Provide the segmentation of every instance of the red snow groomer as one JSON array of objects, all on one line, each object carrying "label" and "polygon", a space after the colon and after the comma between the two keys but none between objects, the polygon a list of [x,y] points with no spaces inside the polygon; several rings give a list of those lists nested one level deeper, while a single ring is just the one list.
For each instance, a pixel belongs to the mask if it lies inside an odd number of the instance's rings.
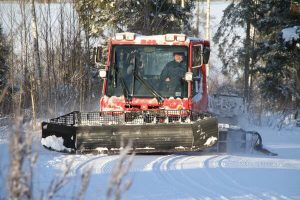
[{"label": "red snow groomer", "polygon": [[[125,142],[131,140],[133,150],[137,152],[168,152],[200,150],[215,145],[220,138],[218,149],[227,149],[226,140],[231,129],[223,129],[219,131],[217,120],[208,113],[208,101],[206,75],[206,65],[209,59],[210,51],[210,45],[208,41],[197,38],[189,37],[183,34],[173,34],[146,36],[130,33],[117,33],[108,43],[107,63],[101,66],[102,56],[102,47],[96,47],[95,60],[96,65],[100,68],[99,75],[103,79],[102,96],[100,100],[100,111],[94,112],[73,112],[42,123],[42,138],[46,139],[50,136],[63,139],[63,145],[75,151],[88,151],[96,149],[111,151],[121,149],[121,141]],[[247,134],[256,138],[252,147],[262,146],[259,134],[240,131],[239,138],[235,144],[247,146]]]}]

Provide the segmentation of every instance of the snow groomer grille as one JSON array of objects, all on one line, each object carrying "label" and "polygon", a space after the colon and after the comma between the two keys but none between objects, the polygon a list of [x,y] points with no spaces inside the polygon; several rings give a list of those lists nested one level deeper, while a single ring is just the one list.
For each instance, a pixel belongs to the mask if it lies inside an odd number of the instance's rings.
[{"label": "snow groomer grille", "polygon": [[55,118],[50,120],[51,123],[60,124],[71,126],[88,125],[103,125],[126,124],[131,125],[138,124],[148,124],[171,123],[190,123],[191,121],[195,121],[203,118],[209,116],[209,114],[203,113],[193,112],[189,110],[153,110],[149,111],[115,111],[93,112],[81,112],[77,111]]},{"label": "snow groomer grille", "polygon": [[50,120],[51,123],[61,124],[68,125],[74,125],[79,123],[78,118],[78,116],[80,112],[79,111],[75,111],[70,113],[69,113],[65,115],[55,118],[51,119]]}]

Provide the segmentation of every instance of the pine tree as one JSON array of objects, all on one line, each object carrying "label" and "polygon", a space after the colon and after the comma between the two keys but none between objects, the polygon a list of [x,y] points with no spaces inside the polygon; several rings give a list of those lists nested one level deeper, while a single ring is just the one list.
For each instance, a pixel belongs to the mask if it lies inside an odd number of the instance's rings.
[{"label": "pine tree", "polygon": [[223,74],[234,75],[237,80],[243,77],[244,85],[244,96],[247,101],[249,94],[249,81],[250,59],[252,54],[251,49],[252,39],[253,39],[250,32],[255,19],[256,1],[254,0],[242,0],[237,3],[233,1],[225,10],[219,27],[216,34],[213,38],[215,42],[219,44],[219,55],[223,64]]},{"label": "pine tree", "polygon": [[3,33],[2,25],[0,23],[0,93],[1,95],[2,91],[6,85],[7,83],[8,67],[7,63],[7,59],[9,52],[8,45],[7,45],[5,37]]},{"label": "pine tree", "polygon": [[[247,90],[247,69],[251,78],[250,89],[256,85],[265,99],[277,106],[290,104],[292,101],[296,101],[296,105],[299,105],[300,87],[300,68],[299,70],[300,62],[299,41],[287,42],[282,37],[284,28],[293,27],[300,24],[300,20],[299,16],[292,16],[290,10],[290,0],[242,0],[238,2],[233,2],[226,8],[217,33],[214,38],[215,42],[220,43],[219,54],[224,66],[223,71],[231,75],[236,74],[240,77],[244,74],[244,89]],[[239,35],[241,30],[245,31],[245,35]],[[298,41],[300,37],[300,27],[298,34],[299,34]]]},{"label": "pine tree", "polygon": [[259,32],[258,45],[256,49],[257,59],[262,62],[257,62],[257,68],[253,71],[258,78],[260,88],[263,95],[266,99],[278,106],[286,106],[292,102],[296,102],[295,106],[299,105],[300,99],[300,30],[300,26],[298,29],[298,39],[290,41],[285,41],[283,37],[284,29],[293,27],[300,24],[300,17],[292,15],[290,8],[290,0],[284,0],[280,1],[274,0],[265,0],[263,1],[259,1],[260,5],[257,11],[256,29]]},{"label": "pine tree", "polygon": [[130,31],[145,34],[161,34],[171,32],[190,33],[191,29],[191,14],[190,16],[191,11],[194,6],[194,1],[190,0],[186,1],[182,7],[181,1],[166,1],[158,0],[154,1],[150,0],[139,1],[133,1],[115,0],[111,1],[105,0],[101,1],[91,0],[81,0],[75,2],[76,9],[79,14],[81,23],[85,29],[93,36],[104,35],[111,31],[115,32]]},{"label": "pine tree", "polygon": [[11,96],[10,91],[8,87],[8,76],[9,68],[7,63],[9,52],[9,47],[7,43],[6,38],[3,32],[2,26],[0,23],[0,115],[9,113],[12,106],[11,103]]}]

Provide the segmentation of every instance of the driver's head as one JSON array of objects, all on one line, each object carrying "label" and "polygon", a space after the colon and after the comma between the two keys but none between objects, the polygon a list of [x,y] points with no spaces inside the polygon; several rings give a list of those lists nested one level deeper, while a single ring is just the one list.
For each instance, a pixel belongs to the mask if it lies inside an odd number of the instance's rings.
[{"label": "driver's head", "polygon": [[184,55],[184,53],[182,52],[175,52],[173,53],[174,57],[174,60],[179,63],[183,61]]}]

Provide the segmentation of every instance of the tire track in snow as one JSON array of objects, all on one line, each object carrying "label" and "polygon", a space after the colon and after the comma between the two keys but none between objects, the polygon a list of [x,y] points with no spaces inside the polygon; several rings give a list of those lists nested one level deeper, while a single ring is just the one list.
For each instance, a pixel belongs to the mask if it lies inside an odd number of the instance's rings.
[{"label": "tire track in snow", "polygon": [[95,161],[104,158],[102,157],[106,157],[106,155],[98,155],[100,156],[96,156],[89,159],[83,162],[82,162],[77,166],[76,167],[74,170],[77,175],[83,172],[87,166],[91,163]]},{"label": "tire track in snow", "polygon": [[268,169],[291,169],[300,170],[300,160],[292,159],[275,158],[271,157],[247,157],[241,156],[243,157],[237,156],[232,156],[232,159],[228,160],[227,161],[223,163],[223,167],[230,168],[249,168],[253,169],[254,168],[258,168],[263,169],[261,168]]},{"label": "tire track in snow", "polygon": [[[50,160],[46,163],[46,167],[52,167],[55,169],[62,171],[64,171],[70,168],[70,175],[73,175],[75,171],[73,170],[76,169],[78,165],[86,160],[90,159],[89,156],[68,155],[61,155],[57,154],[56,156],[52,157],[54,158]],[[54,151],[50,153],[52,153],[56,154]]]},{"label": "tire track in snow", "polygon": [[[208,196],[214,196],[218,194],[215,190],[210,189],[207,185],[204,185],[199,182],[199,180],[195,180],[195,178],[194,176],[192,177],[187,174],[185,170],[189,170],[183,165],[189,160],[192,160],[198,158],[198,156],[187,156],[175,164],[175,166],[174,166],[179,173],[181,177],[178,177],[178,180],[189,183],[188,185],[191,186],[189,185],[193,186],[191,188],[193,193],[192,194],[196,192],[194,191],[199,191],[199,193],[194,195],[200,197],[200,193],[203,197],[204,194],[202,193],[205,192],[205,195]],[[178,169],[178,165],[181,166],[181,169]],[[201,167],[203,170],[201,163],[199,167]],[[202,178],[204,178],[203,176]]]},{"label": "tire track in snow", "polygon": [[92,168],[92,172],[93,174],[97,174],[108,173],[112,171],[107,171],[105,170],[107,165],[109,165],[119,158],[117,155],[111,156],[105,155],[101,155],[103,156],[97,156],[83,162],[76,168],[76,174],[80,174],[82,172],[86,169]]},{"label": "tire track in snow", "polygon": [[[231,176],[231,171],[227,171],[236,168],[245,169],[252,168],[258,162],[258,168],[271,168],[280,169],[285,168],[292,169],[299,168],[299,160],[289,160],[280,158],[264,157],[248,157],[237,155],[232,155],[224,154],[220,155],[212,154],[214,155],[201,154],[197,155],[193,154],[190,155],[175,154],[171,155],[160,156],[156,155],[137,155],[134,159],[130,172],[150,172],[153,177],[152,181],[156,184],[160,184],[167,192],[152,194],[150,190],[148,194],[143,194],[141,198],[149,196],[150,199],[155,197],[160,198],[171,197],[174,193],[176,197],[185,198],[194,198],[242,199],[264,199],[268,198],[287,199],[294,197],[288,197],[270,190],[266,193],[263,189],[255,187],[248,188],[242,180],[235,176]],[[93,167],[93,174],[98,174],[111,173],[119,156],[117,155],[110,156],[106,155],[73,155],[55,156],[52,161],[54,163],[47,162],[52,166],[60,170],[64,169],[62,165],[74,160],[71,169],[74,175],[82,174],[87,167]],[[272,162],[281,162],[285,163],[280,165]],[[196,173],[191,170],[197,170]]]},{"label": "tire track in snow", "polygon": [[[155,174],[158,179],[158,180],[162,181],[167,184],[172,191],[172,193],[180,195],[182,195],[186,196],[189,195],[185,190],[180,191],[180,194],[178,190],[175,189],[177,188],[181,188],[186,186],[179,183],[176,179],[174,182],[173,178],[174,180],[173,176],[170,175],[166,167],[168,164],[172,159],[177,159],[175,158],[179,156],[173,155],[167,155],[169,156],[164,156],[159,159],[155,160],[157,161],[152,164],[152,170]],[[173,187],[170,187],[171,186]]]},{"label": "tire track in snow", "polygon": [[[225,159],[220,162],[220,166],[217,171],[226,179],[224,179],[227,183],[231,183],[234,187],[239,188],[244,191],[247,191],[251,196],[247,198],[256,199],[292,199],[285,196],[277,193],[276,191],[269,191],[266,195],[265,191],[258,187],[253,186],[256,194],[253,194],[253,188],[249,188],[243,185],[225,172],[225,169],[236,168],[247,169],[251,168],[251,169],[255,168],[274,169],[295,169],[300,168],[300,161],[291,160],[274,158],[270,157],[248,157],[230,156],[231,159]],[[261,195],[257,195],[257,193],[260,194]]]},{"label": "tire track in snow", "polygon": [[85,171],[83,170],[92,169],[92,174],[97,174],[104,173],[103,168],[109,163],[118,158],[117,156],[97,155],[88,154],[84,155],[63,155],[55,157],[52,160],[48,161],[46,167],[52,167],[61,171],[70,170],[70,175],[73,176],[79,175],[83,173]]},{"label": "tire track in snow", "polygon": [[144,166],[143,171],[150,171],[154,170],[155,166],[156,168],[157,163],[161,162],[161,160],[162,160],[169,156],[169,155],[167,156],[162,156],[157,158],[146,165]]},{"label": "tire track in snow", "polygon": [[[163,163],[168,162],[178,156],[175,155],[166,155],[162,156],[154,156],[149,159],[148,162],[145,162],[143,167],[139,169],[145,173],[149,174],[152,178],[151,179],[151,183],[156,184],[155,188],[159,185],[158,191],[161,191],[158,193],[153,193],[151,189],[149,192],[146,192],[138,198],[136,199],[169,199],[174,196],[175,193],[177,197],[182,197],[182,192],[179,192],[177,188],[173,186],[173,184],[169,182],[169,179],[165,177],[166,176],[162,174],[168,172],[166,171],[162,171],[164,167],[160,167]],[[145,159],[145,155],[138,158],[144,160]],[[139,161],[135,160],[135,163]],[[137,169],[134,165],[135,170]]]},{"label": "tire track in snow", "polygon": [[[214,195],[217,193],[216,192],[200,184],[187,174],[185,170],[178,170],[178,165],[183,165],[184,162],[189,159],[192,159],[192,156],[182,155],[178,155],[180,156],[172,156],[171,158],[167,158],[159,160],[159,162],[156,162],[154,166],[154,170],[159,177],[168,184],[172,185],[172,188],[178,188],[183,189],[180,191],[181,195],[183,194],[185,198],[187,197],[196,196],[200,196],[199,190],[201,187],[202,191],[205,191],[206,195]],[[174,191],[178,192],[178,189]]]},{"label": "tire track in snow", "polygon": [[267,191],[269,192],[264,192],[262,195],[262,199],[281,200],[296,200],[300,198],[289,197],[279,194],[275,192]]},{"label": "tire track in snow", "polygon": [[[146,165],[144,169],[153,170],[160,181],[171,185],[169,188],[177,192],[179,191],[172,188],[180,188],[181,194],[177,197],[188,198],[196,198],[198,199],[203,198],[208,199],[212,198],[223,199],[282,199],[293,199],[293,197],[287,197],[270,190],[267,194],[262,189],[258,188],[252,189],[242,184],[239,180],[234,179],[226,169],[227,168],[226,163],[230,162],[234,168],[234,162],[237,156],[225,154],[227,155],[218,155],[214,156],[202,155],[197,156],[179,155],[174,155],[156,158],[156,159]],[[202,178],[210,177],[210,180],[213,180],[217,187],[217,190],[212,190],[211,188],[215,189],[216,187],[211,187],[198,181],[197,177],[191,176],[186,172],[191,169],[203,170],[206,176]],[[266,158],[256,157],[243,157],[246,161],[249,159],[266,159]],[[243,163],[243,168],[247,168],[247,163]],[[213,169],[212,173],[207,169]],[[175,174],[171,173],[177,170]],[[225,191],[223,192],[215,192],[217,191]],[[274,158],[268,158],[274,160]]]},{"label": "tire track in snow", "polygon": [[[93,169],[93,173],[99,174],[102,173],[111,173],[119,158],[119,155],[109,155],[111,156],[105,155],[102,155],[98,156],[94,156],[91,158],[79,164],[76,168],[76,174],[77,174],[81,172],[87,167],[92,167]],[[150,163],[157,159],[157,156],[151,156],[149,159],[149,156],[138,156],[134,157],[133,162],[129,171],[130,172],[140,171],[144,171],[143,169]]]},{"label": "tire track in snow", "polygon": [[131,167],[130,171],[133,172],[138,172],[145,171],[146,166],[149,166],[149,164],[154,162],[156,160],[162,156],[160,155],[136,155],[134,158],[134,160]]},{"label": "tire track in snow", "polygon": [[[262,198],[258,196],[253,194],[253,191],[249,189],[250,188],[244,186],[240,183],[235,180],[224,171],[223,164],[224,161],[229,160],[233,156],[227,155],[223,155],[225,156],[216,156],[209,160],[205,163],[206,168],[208,168],[213,167],[215,172],[214,177],[209,174],[213,181],[228,191],[232,191],[239,196],[245,195],[245,191],[246,192],[248,193],[247,198],[250,199],[262,199]],[[213,178],[216,177],[218,178]],[[230,183],[232,184],[227,184]]]},{"label": "tire track in snow", "polygon": [[[230,193],[232,197],[233,196],[239,196],[244,195],[244,192],[245,191],[236,189],[236,187],[237,186],[233,187],[223,180],[222,175],[222,174],[217,175],[219,169],[222,164],[223,160],[227,159],[231,156],[225,155],[215,155],[217,156],[212,156],[212,157],[204,161],[204,172],[207,176],[211,182],[219,188],[221,188],[221,191],[225,191]],[[220,197],[223,194],[219,194]],[[211,171],[211,172],[209,171],[210,169]]]},{"label": "tire track in snow", "polygon": [[145,193],[140,199],[167,199],[174,198],[175,195],[178,199],[185,198],[186,200],[187,195],[184,190],[177,190],[181,187],[177,187],[177,185],[172,181],[168,175],[169,172],[167,166],[170,161],[178,158],[178,155],[174,155],[157,156],[153,156],[152,159],[149,159],[150,162],[145,163],[144,167],[140,170],[145,173],[149,173],[152,178],[151,177],[151,182],[155,184],[156,184],[156,188],[159,184],[159,190],[158,188],[159,193],[154,193],[150,190],[149,193]]},{"label": "tire track in snow", "polygon": [[279,194],[275,191],[268,191],[268,193],[265,193],[264,189],[262,189],[253,185],[250,188],[242,184],[242,182],[230,175],[226,170],[235,168],[246,169],[251,169],[255,168],[262,169],[294,169],[300,166],[299,161],[268,157],[249,157],[241,156],[228,155],[218,160],[215,158],[211,160],[204,165],[207,167],[214,167],[216,170],[216,174],[212,175],[215,177],[218,177],[218,181],[222,184],[222,182],[231,188],[235,188],[244,195],[244,198],[249,199],[289,199],[289,197]]},{"label": "tire track in snow", "polygon": [[[264,197],[260,195],[254,194],[253,195],[253,190],[243,185],[232,177],[228,175],[229,174],[225,172],[225,168],[224,167],[226,162],[231,160],[228,158],[232,158],[234,156],[228,156],[228,157],[223,159],[219,164],[219,169],[218,167],[217,171],[220,175],[221,176],[225,178],[222,180],[226,180],[223,182],[231,183],[235,188],[239,188],[240,190],[245,192],[245,191],[249,193],[250,195],[251,196],[247,195],[248,198],[255,199],[264,199]],[[259,187],[258,189],[257,187],[255,191],[258,191]]]},{"label": "tire track in snow", "polygon": [[[222,165],[222,161],[230,157],[226,155],[224,156],[216,155],[218,156],[210,156],[204,160],[203,159],[204,156],[173,155],[169,156],[160,157],[145,166],[144,171],[148,171],[153,170],[160,180],[167,183],[172,185],[176,188],[183,188],[182,192],[186,195],[194,194],[199,196],[201,194],[195,194],[195,191],[199,191],[203,192],[208,196],[223,196],[216,192],[206,185],[201,183],[193,177],[188,175],[185,170],[192,169],[199,169],[204,171],[204,174],[218,186],[239,196],[244,195],[245,188],[242,190],[233,189],[237,186],[233,187],[227,186],[225,181],[220,180],[219,176],[211,175],[206,169],[214,168],[219,169]],[[186,165],[191,159],[195,163],[199,162],[197,167],[190,161],[190,165]],[[258,196],[252,196],[248,198],[253,198],[258,199]],[[172,174],[176,169],[176,175]]]},{"label": "tire track in snow", "polygon": [[[160,157],[156,156],[148,155],[135,155],[135,158],[134,156],[133,161],[129,170],[129,172],[134,172],[145,171],[145,166],[146,166],[150,163],[151,163],[156,160],[156,159]],[[104,166],[103,171],[106,173],[111,173],[118,159],[117,159],[113,161]]]}]

